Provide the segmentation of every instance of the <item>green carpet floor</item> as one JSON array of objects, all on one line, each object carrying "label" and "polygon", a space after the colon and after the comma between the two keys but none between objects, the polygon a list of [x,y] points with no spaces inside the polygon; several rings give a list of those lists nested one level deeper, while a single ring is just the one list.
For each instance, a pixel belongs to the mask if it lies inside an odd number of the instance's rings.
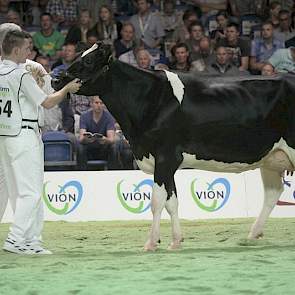
[{"label": "green carpet floor", "polygon": [[[253,294],[282,295],[295,294],[295,280],[293,276],[295,269],[295,219],[269,219],[265,231],[265,237],[255,243],[249,244],[244,241],[253,219],[228,219],[224,220],[181,221],[185,240],[182,250],[174,252],[166,251],[167,246],[170,241],[170,223],[164,220],[161,225],[161,245],[155,253],[144,253],[142,249],[148,233],[150,222],[89,222],[81,223],[47,222],[44,229],[44,239],[46,247],[54,252],[52,256],[21,256],[0,251],[0,294],[6,295],[15,294],[19,295],[68,294],[102,295],[107,294],[125,295],[166,294],[176,295],[191,294],[205,295],[210,294],[225,295],[234,294],[255,295]],[[4,241],[8,228],[8,224],[0,224],[0,240]]]}]

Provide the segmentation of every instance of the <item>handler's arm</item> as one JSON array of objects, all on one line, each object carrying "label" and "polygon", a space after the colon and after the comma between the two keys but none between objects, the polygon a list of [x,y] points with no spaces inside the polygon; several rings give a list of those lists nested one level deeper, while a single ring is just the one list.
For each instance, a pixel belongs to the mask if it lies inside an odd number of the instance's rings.
[{"label": "handler's arm", "polygon": [[77,92],[81,86],[81,84],[78,79],[74,79],[74,80],[70,82],[66,85],[60,90],[54,93],[48,95],[46,99],[41,104],[44,108],[49,109],[60,103],[66,96],[68,92],[73,93]]}]

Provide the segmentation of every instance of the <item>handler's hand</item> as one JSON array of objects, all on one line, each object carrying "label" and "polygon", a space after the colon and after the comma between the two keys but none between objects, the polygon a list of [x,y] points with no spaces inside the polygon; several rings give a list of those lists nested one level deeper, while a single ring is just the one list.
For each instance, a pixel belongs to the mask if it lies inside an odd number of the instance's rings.
[{"label": "handler's hand", "polygon": [[82,84],[81,83],[79,79],[77,78],[67,84],[65,87],[67,91],[68,92],[72,93],[76,93],[80,88]]}]

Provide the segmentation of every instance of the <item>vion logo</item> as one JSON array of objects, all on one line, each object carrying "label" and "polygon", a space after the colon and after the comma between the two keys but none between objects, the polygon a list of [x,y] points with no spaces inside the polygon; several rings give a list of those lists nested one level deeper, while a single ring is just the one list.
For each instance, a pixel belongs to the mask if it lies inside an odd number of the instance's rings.
[{"label": "vion logo", "polygon": [[142,213],[148,210],[151,206],[152,190],[154,182],[150,179],[146,179],[136,184],[130,185],[125,182],[125,180],[121,180],[117,185],[117,196],[122,206],[127,210],[132,213],[137,214]]},{"label": "vion logo", "polygon": [[80,203],[83,195],[83,188],[80,182],[76,181],[69,181],[62,185],[58,185],[58,188],[50,186],[50,182],[48,180],[43,186],[43,199],[49,210],[50,210],[56,214],[61,215],[66,215],[70,213],[76,209]]},{"label": "vion logo", "polygon": [[199,207],[204,210],[209,212],[213,212],[219,210],[225,205],[229,198],[230,194],[230,184],[228,180],[224,178],[216,178],[213,182],[209,183],[208,182],[202,183],[201,180],[196,179],[192,181],[191,186],[191,193],[194,200]]}]

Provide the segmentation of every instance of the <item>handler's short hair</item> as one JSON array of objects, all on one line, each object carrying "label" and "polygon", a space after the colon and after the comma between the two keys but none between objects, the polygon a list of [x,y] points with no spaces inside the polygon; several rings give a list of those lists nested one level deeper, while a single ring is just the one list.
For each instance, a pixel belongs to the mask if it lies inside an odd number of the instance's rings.
[{"label": "handler's short hair", "polygon": [[4,23],[0,25],[0,46],[2,45],[4,38],[7,33],[7,32],[12,31],[21,31],[21,27],[16,24],[12,23]]},{"label": "handler's short hair", "polygon": [[17,47],[21,47],[23,44],[25,39],[27,38],[25,33],[23,31],[19,31],[16,30],[12,31],[7,32],[4,38],[2,46],[2,53],[6,55],[10,55],[12,52],[13,48]]}]

